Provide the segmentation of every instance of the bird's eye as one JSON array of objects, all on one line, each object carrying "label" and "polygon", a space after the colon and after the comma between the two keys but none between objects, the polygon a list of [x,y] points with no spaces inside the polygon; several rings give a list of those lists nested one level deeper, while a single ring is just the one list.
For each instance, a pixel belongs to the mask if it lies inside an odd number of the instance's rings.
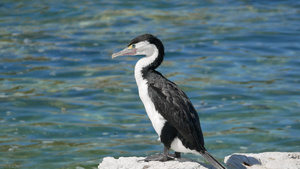
[{"label": "bird's eye", "polygon": [[134,44],[133,43],[132,48],[135,48],[137,46]]}]

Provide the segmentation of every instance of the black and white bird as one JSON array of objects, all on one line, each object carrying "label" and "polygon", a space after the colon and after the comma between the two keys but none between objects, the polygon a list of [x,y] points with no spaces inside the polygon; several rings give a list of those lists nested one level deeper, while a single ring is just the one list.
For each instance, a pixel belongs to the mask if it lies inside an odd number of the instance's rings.
[{"label": "black and white bird", "polygon": [[161,41],[151,34],[144,34],[133,39],[125,49],[112,55],[112,58],[125,55],[146,55],[136,63],[134,72],[140,98],[143,103],[147,113],[155,130],[159,137],[159,139],[164,145],[164,149],[163,154],[151,156],[145,159],[148,161],[153,160],[162,161],[166,161],[172,158],[168,151],[171,149],[175,151],[175,157],[180,159],[180,153],[188,153],[201,154],[206,160],[217,169],[224,169],[224,166],[210,154],[209,154],[204,146],[204,140],[198,115],[193,105],[187,96],[177,85],[166,78],[160,73],[155,70],[163,61],[165,53],[164,52],[164,47]]}]

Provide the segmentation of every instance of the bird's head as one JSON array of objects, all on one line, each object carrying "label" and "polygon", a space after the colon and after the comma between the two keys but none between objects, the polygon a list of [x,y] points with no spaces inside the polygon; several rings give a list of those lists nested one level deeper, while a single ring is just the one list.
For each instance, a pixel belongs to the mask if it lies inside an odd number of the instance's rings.
[{"label": "bird's head", "polygon": [[156,56],[154,57],[161,57],[161,61],[162,61],[164,54],[164,47],[162,43],[159,39],[154,36],[150,34],[143,34],[145,35],[141,35],[131,40],[131,41],[126,48],[119,52],[115,53],[112,55],[112,59],[118,57],[118,56],[131,55],[131,56],[136,55],[141,55],[152,56],[155,51],[158,51]]}]

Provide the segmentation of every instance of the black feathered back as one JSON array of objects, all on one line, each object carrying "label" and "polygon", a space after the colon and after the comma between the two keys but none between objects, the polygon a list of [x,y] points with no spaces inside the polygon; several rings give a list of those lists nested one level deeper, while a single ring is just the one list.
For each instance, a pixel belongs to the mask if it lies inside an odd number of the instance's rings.
[{"label": "black feathered back", "polygon": [[158,72],[154,70],[151,70],[146,78],[148,81],[148,92],[152,102],[153,102],[156,109],[168,122],[171,125],[178,131],[178,137],[182,142],[184,146],[190,149],[195,150],[199,152],[205,152],[203,135],[198,115],[194,107],[189,99],[185,93],[174,83],[170,81],[164,77]]}]

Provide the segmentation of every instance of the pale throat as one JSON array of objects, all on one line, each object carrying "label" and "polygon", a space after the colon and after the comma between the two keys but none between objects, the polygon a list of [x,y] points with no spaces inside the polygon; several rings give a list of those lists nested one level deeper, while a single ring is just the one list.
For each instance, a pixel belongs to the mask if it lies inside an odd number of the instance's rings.
[{"label": "pale throat", "polygon": [[142,73],[143,68],[147,67],[147,66],[155,61],[158,56],[158,50],[156,47],[152,50],[151,54],[149,54],[142,58],[138,61],[135,67],[135,77],[138,88],[140,98],[143,103],[146,110],[148,116],[158,136],[160,136],[161,132],[162,129],[166,121],[158,112],[155,107],[149,95],[148,91],[148,87],[147,83],[148,83],[147,79],[144,79]]},{"label": "pale throat", "polygon": [[134,70],[136,82],[138,86],[139,87],[141,83],[145,82],[145,79],[143,79],[142,74],[142,70],[149,65],[155,61],[155,60],[158,56],[158,49],[154,46],[156,45],[152,45],[152,50],[147,50],[145,53],[146,56],[142,58],[136,63],[135,68],[135,72]]}]

